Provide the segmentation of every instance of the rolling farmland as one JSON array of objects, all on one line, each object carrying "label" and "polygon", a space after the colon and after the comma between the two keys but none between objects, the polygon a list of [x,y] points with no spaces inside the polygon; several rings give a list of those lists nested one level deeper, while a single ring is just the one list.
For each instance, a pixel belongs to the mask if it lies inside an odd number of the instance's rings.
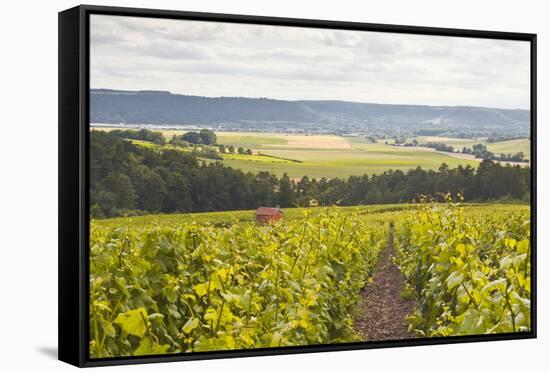
[{"label": "rolling farmland", "polygon": [[[258,152],[283,158],[300,160],[302,163],[286,164],[270,164],[249,162],[245,160],[228,159],[223,162],[229,166],[253,172],[267,170],[280,176],[285,172],[292,178],[299,178],[305,175],[312,177],[346,177],[351,175],[372,174],[378,174],[389,169],[407,170],[419,166],[426,169],[436,169],[444,162],[452,168],[461,165],[467,165],[476,166],[481,160],[441,152],[437,152],[432,149],[421,147],[401,147],[386,145],[381,141],[373,143],[366,139],[358,137],[345,137],[330,135],[313,135],[309,136],[280,134],[236,133],[218,133],[219,143],[233,143],[237,146],[251,147]],[[497,153],[524,151],[528,159],[529,151],[529,141],[525,139],[488,144],[488,148]],[[428,137],[418,139],[421,144],[430,141],[444,142],[456,147],[470,146],[476,143],[486,144],[486,141]]]},{"label": "rolling farmland", "polygon": [[[355,137],[346,137],[331,135],[305,135],[239,132],[216,132],[220,144],[231,145],[252,149],[255,156],[250,157],[227,154],[223,156],[223,162],[228,166],[251,172],[268,171],[279,176],[286,173],[292,178],[300,178],[305,175],[318,178],[326,177],[330,178],[337,177],[344,178],[351,175],[378,174],[389,169],[395,169],[406,170],[420,166],[426,169],[436,169],[444,162],[451,167],[470,165],[475,166],[480,162],[475,159],[463,159],[422,147],[415,148],[390,146],[380,142],[373,143],[363,138]],[[168,140],[175,134],[180,134],[184,132],[166,129],[163,133]],[[295,160],[299,162],[285,162],[284,159]],[[258,153],[265,157],[257,157]]]},{"label": "rolling farmland", "polygon": [[[390,139],[386,145],[382,139],[375,143],[361,137],[346,137],[334,135],[309,135],[274,133],[244,132],[227,132],[217,131],[218,143],[238,147],[250,148],[254,151],[254,156],[243,156],[236,154],[222,154],[224,164],[248,172],[268,171],[280,176],[286,173],[292,178],[297,179],[306,175],[310,177],[345,178],[352,175],[379,174],[389,169],[408,170],[419,166],[426,169],[437,169],[443,162],[452,168],[461,165],[470,165],[475,167],[481,161],[470,156],[439,152],[423,147],[402,147],[389,145],[394,141]],[[478,143],[486,144],[488,149],[498,154],[523,151],[529,159],[529,139],[512,140],[488,144],[485,139],[474,140],[429,136],[420,136],[416,138],[420,145],[430,142],[439,142],[454,146],[457,150]],[[185,131],[173,130],[161,130],[167,140],[176,135],[181,135]],[[132,141],[143,146],[152,146],[144,142]],[[110,130],[108,127],[100,130]]]}]

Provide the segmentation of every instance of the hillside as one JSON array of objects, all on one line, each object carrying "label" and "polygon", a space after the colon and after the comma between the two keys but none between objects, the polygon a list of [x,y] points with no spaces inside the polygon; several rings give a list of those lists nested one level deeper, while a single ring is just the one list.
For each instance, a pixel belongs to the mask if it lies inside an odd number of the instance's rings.
[{"label": "hillside", "polygon": [[391,131],[394,135],[424,130],[447,132],[461,132],[518,134],[528,136],[530,115],[529,110],[511,110],[477,107],[467,107],[400,105],[361,103],[338,101],[288,101],[263,98],[223,97],[208,97],[181,95],[162,91],[121,91],[99,89],[91,91],[91,123],[158,124],[181,125],[185,124],[208,126],[220,129],[249,129],[269,131],[302,130],[338,132],[383,132]]}]

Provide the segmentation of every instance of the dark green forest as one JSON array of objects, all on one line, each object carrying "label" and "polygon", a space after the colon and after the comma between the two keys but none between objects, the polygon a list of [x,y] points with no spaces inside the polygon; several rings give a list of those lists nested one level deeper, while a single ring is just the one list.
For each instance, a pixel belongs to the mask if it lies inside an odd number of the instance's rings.
[{"label": "dark green forest", "polygon": [[[161,152],[137,146],[126,140],[119,133],[90,131],[90,215],[96,218],[152,213],[197,212],[254,209],[261,205],[287,207],[317,205],[354,205],[410,202],[421,194],[434,195],[440,192],[463,193],[466,201],[520,200],[530,201],[530,169],[517,166],[503,165],[487,160],[482,161],[477,169],[469,166],[450,169],[445,163],[437,170],[426,170],[419,167],[408,171],[390,170],[378,175],[359,175],[343,179],[311,178],[304,176],[300,181],[292,180],[285,174],[281,178],[267,172],[247,173],[225,166],[220,162],[206,162],[198,159],[196,154],[167,150]],[[140,136],[149,136],[144,132]]]}]

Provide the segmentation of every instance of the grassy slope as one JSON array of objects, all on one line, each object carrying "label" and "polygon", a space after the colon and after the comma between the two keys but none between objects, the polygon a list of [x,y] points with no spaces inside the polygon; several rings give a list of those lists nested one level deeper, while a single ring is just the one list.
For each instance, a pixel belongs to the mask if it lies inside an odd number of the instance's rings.
[{"label": "grassy slope", "polygon": [[453,167],[469,164],[475,165],[480,162],[473,160],[464,160],[452,157],[439,153],[427,151],[421,151],[406,153],[397,149],[393,151],[338,151],[316,150],[275,150],[265,153],[281,157],[302,160],[302,163],[281,164],[253,163],[248,161],[226,160],[225,164],[232,167],[254,172],[267,170],[279,175],[285,172],[292,178],[300,178],[305,175],[318,178],[325,177],[331,178],[336,177],[344,178],[352,175],[379,174],[389,169],[397,169],[406,170],[418,167],[437,169],[444,162]]},{"label": "grassy slope", "polygon": [[522,152],[525,154],[525,158],[530,159],[530,139],[519,139],[517,140],[511,140],[494,143],[487,144],[488,150],[497,154],[504,153],[508,154],[509,153],[513,153]]}]

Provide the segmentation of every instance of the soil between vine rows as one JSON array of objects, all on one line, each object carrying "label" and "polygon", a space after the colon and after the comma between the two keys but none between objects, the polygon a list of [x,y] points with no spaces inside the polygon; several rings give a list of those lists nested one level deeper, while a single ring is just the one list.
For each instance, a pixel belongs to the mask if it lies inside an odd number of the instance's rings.
[{"label": "soil between vine rows", "polygon": [[381,341],[407,339],[415,338],[414,334],[409,332],[405,317],[412,312],[415,302],[411,300],[402,299],[400,294],[403,288],[403,279],[399,270],[392,260],[395,254],[395,250],[393,242],[393,230],[390,230],[387,247],[381,252],[373,277],[373,281],[362,290],[363,301],[361,314],[355,323],[355,330],[368,341]]}]

